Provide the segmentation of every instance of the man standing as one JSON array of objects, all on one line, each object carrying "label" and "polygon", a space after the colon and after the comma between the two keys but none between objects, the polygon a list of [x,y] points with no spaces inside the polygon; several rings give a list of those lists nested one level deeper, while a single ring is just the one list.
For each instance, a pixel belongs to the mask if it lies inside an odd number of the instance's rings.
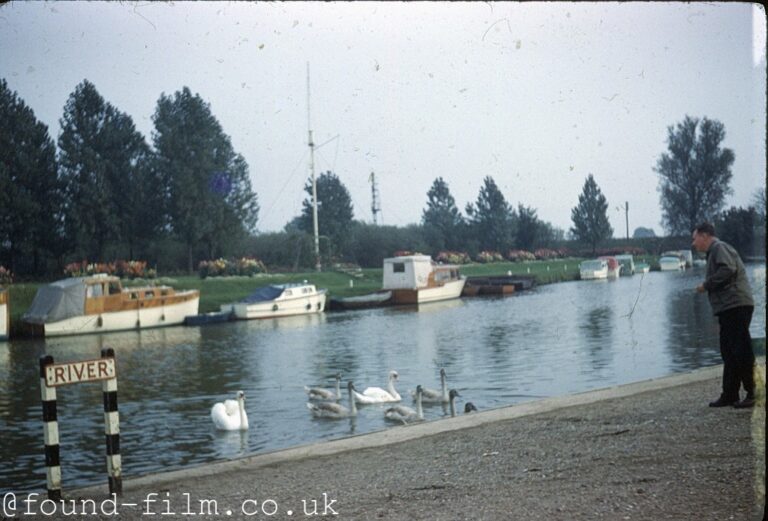
[{"label": "man standing", "polygon": [[[736,408],[746,408],[753,407],[755,402],[753,369],[755,358],[752,348],[749,328],[754,308],[754,303],[743,263],[734,248],[716,237],[713,225],[709,223],[703,223],[695,227],[692,235],[694,248],[700,252],[707,252],[706,280],[695,289],[699,292],[707,292],[714,315],[718,317],[720,327],[719,340],[721,354],[724,364],[722,387],[722,393],[718,399],[708,404],[712,407],[720,407],[732,405]],[[746,397],[739,402],[739,391],[742,384],[746,392]]]}]

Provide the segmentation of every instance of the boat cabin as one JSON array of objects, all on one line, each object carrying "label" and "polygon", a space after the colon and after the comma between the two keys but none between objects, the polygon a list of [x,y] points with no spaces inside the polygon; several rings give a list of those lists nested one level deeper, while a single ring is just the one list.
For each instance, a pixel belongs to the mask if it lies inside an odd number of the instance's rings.
[{"label": "boat cabin", "polygon": [[460,279],[458,267],[451,265],[439,265],[433,262],[430,256],[421,255],[388,258],[384,259],[383,268],[383,277],[382,290],[391,290],[408,289],[410,290],[441,286],[447,282]]}]

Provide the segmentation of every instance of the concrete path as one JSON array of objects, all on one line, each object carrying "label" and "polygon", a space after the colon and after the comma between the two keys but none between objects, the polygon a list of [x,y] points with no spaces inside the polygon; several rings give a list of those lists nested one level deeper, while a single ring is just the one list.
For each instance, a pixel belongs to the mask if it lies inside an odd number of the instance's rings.
[{"label": "concrete path", "polygon": [[[303,519],[326,514],[328,518],[351,520],[379,519],[396,520],[628,520],[762,520],[764,488],[765,405],[754,410],[712,409],[706,403],[719,395],[721,365],[685,374],[434,421],[178,471],[123,480],[124,494],[118,501],[119,519]],[[114,506],[98,503],[108,497],[106,485],[65,492],[66,499],[93,499],[110,514]],[[149,518],[150,513],[167,515]]]}]

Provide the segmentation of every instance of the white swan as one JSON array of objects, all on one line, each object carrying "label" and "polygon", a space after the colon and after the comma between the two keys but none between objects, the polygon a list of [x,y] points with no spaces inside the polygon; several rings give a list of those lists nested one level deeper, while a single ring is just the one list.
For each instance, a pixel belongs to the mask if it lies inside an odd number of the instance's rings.
[{"label": "white swan", "polygon": [[423,413],[422,404],[423,390],[420,384],[415,391],[416,397],[416,410],[404,405],[396,405],[386,410],[384,415],[386,420],[395,421],[405,424],[424,420]]},{"label": "white swan", "polygon": [[395,390],[394,383],[398,377],[398,373],[393,370],[389,372],[389,376],[387,390],[377,387],[369,387],[364,390],[363,393],[354,392],[354,396],[356,401],[361,404],[369,404],[382,403],[397,402],[401,401],[401,395]]},{"label": "white swan", "polygon": [[460,396],[459,392],[455,389],[451,389],[449,393],[450,413],[452,418],[456,416],[455,399]]},{"label": "white swan", "polygon": [[353,394],[355,391],[354,383],[350,380],[347,387],[348,388],[349,408],[334,402],[326,402],[306,403],[307,407],[314,416],[322,418],[337,419],[357,416],[357,410]]},{"label": "white swan", "polygon": [[341,378],[341,374],[339,373],[335,375],[335,392],[325,389],[317,387],[304,387],[305,392],[307,393],[310,400],[326,400],[339,401],[341,398],[340,384]]},{"label": "white swan", "polygon": [[[449,403],[449,393],[447,387],[445,370],[441,367],[440,371],[441,389],[440,391],[432,389],[426,388],[423,389],[422,400],[425,403]],[[412,391],[411,393],[414,400],[416,400],[416,392]]]},{"label": "white swan", "polygon": [[217,429],[230,431],[237,430],[246,430],[249,428],[248,419],[244,408],[245,396],[243,391],[238,391],[236,400],[226,400],[222,403],[216,403],[211,410],[211,417]]}]

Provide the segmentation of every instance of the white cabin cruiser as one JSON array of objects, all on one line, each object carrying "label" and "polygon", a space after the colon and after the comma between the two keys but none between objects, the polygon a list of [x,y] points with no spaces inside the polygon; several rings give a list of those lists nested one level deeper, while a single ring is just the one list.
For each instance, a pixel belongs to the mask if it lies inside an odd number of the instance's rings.
[{"label": "white cabin cruiser", "polygon": [[437,264],[427,255],[410,255],[383,259],[383,278],[382,291],[392,291],[392,303],[397,304],[417,304],[440,301],[458,298],[461,294],[467,279],[460,275],[458,266]]},{"label": "white cabin cruiser", "polygon": [[319,313],[324,311],[326,300],[326,289],[318,290],[314,284],[305,283],[293,284],[271,285],[259,288],[246,298],[239,302],[221,305],[221,313],[232,313],[236,319],[250,319],[269,318]]}]

